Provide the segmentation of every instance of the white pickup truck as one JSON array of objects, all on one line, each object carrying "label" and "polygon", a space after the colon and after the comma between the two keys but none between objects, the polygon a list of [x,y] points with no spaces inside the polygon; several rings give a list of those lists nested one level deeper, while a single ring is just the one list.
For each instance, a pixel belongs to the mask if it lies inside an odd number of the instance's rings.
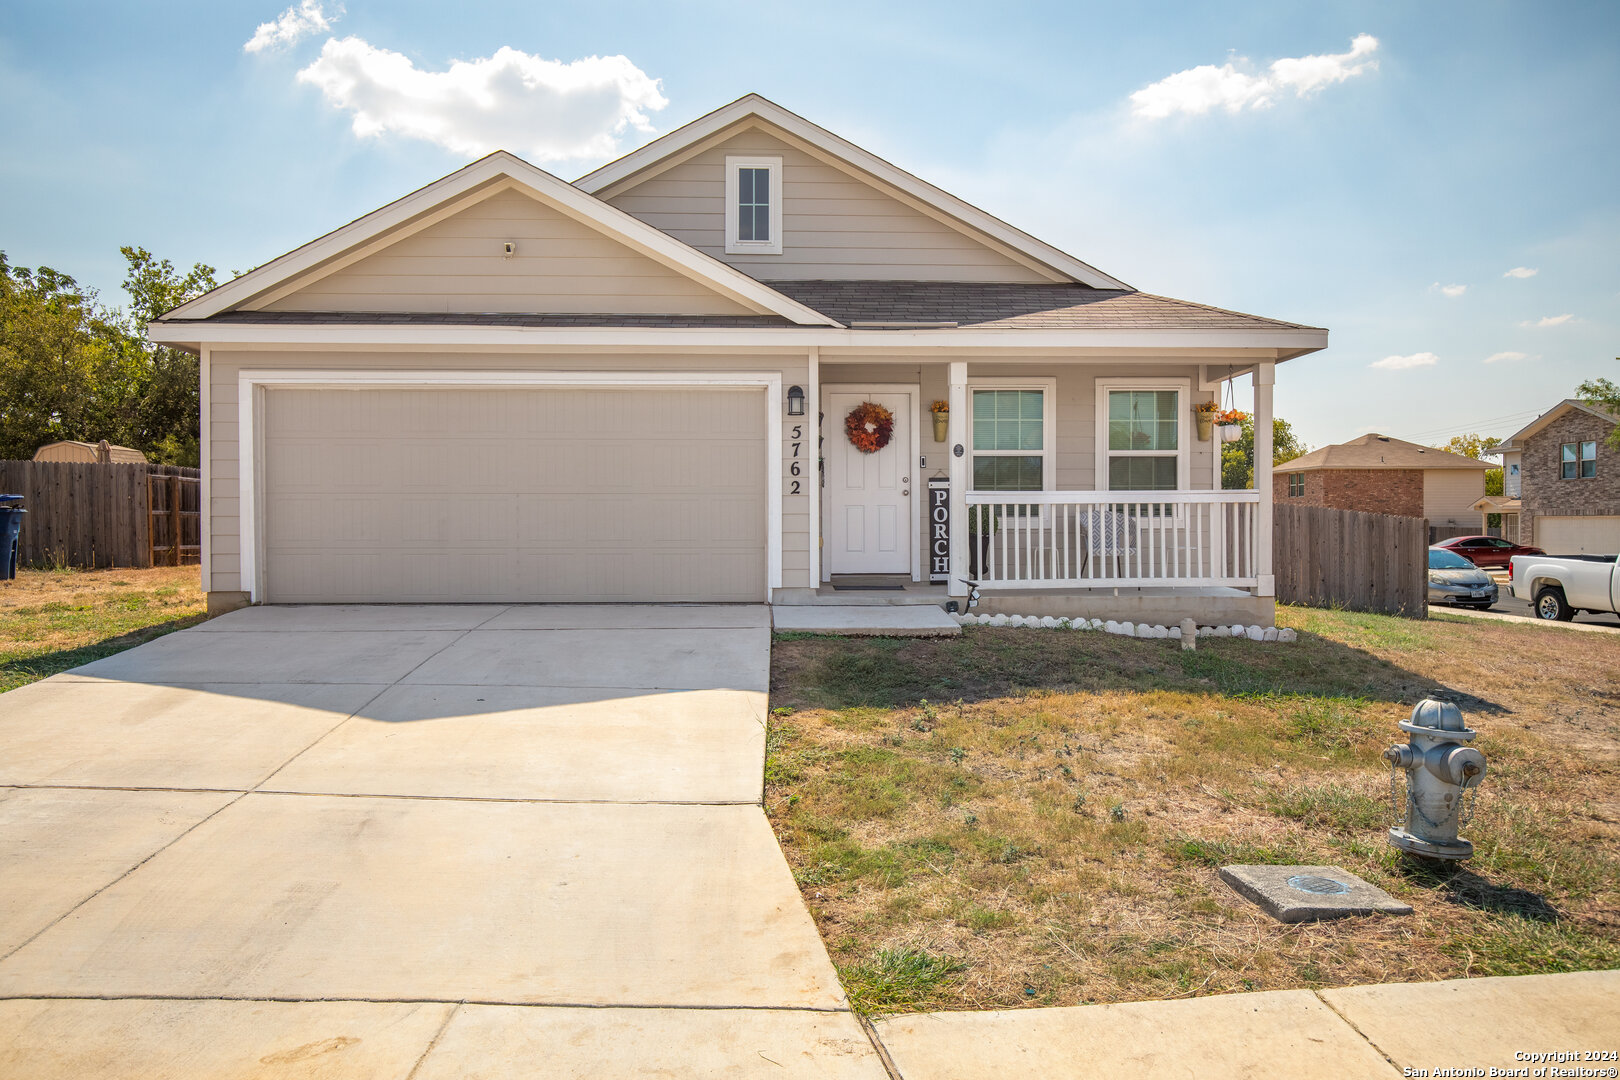
[{"label": "white pickup truck", "polygon": [[1615,555],[1586,555],[1564,556],[1525,555],[1511,557],[1509,571],[1510,589],[1514,597],[1531,602],[1535,617],[1548,620],[1569,621],[1582,610],[1595,613],[1620,611],[1620,566]]}]

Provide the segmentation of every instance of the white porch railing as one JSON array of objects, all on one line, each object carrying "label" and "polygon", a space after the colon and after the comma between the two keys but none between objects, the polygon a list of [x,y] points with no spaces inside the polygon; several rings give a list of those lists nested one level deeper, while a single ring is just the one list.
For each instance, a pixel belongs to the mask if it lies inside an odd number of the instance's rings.
[{"label": "white porch railing", "polygon": [[1257,587],[1256,526],[1259,495],[1254,491],[1091,491],[1087,492],[967,493],[969,578],[984,586],[1004,588],[1057,588],[1173,586]]}]

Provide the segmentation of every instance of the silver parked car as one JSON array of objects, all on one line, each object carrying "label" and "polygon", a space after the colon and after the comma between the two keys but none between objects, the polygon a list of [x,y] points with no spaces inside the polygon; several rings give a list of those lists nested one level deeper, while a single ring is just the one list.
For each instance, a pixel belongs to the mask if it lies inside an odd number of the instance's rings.
[{"label": "silver parked car", "polygon": [[1483,610],[1493,606],[1498,597],[1498,586],[1486,573],[1464,557],[1446,548],[1436,546],[1428,548],[1428,601],[1432,604],[1449,604]]}]

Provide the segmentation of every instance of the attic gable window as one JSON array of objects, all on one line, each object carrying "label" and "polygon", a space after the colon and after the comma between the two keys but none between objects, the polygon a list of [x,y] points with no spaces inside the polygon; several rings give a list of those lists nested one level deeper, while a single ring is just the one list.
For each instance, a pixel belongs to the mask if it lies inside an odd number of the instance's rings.
[{"label": "attic gable window", "polygon": [[778,157],[751,157],[727,156],[726,161],[726,220],[725,251],[729,254],[782,254],[782,159]]}]

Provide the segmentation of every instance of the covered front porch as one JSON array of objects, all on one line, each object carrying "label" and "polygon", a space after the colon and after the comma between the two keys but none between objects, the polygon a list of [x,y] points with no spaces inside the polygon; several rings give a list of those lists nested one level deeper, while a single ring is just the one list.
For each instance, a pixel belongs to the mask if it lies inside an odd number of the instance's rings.
[{"label": "covered front porch", "polygon": [[[1168,622],[1184,619],[1272,624],[1271,503],[1257,493],[1271,491],[1271,401],[1275,362],[1264,358],[1090,355],[1040,358],[994,356],[918,363],[912,358],[820,358],[810,399],[819,407],[820,479],[813,535],[817,587],[777,603],[843,604],[952,603],[981,612]],[[1255,487],[1223,490],[1220,434],[1199,421],[1199,412],[1229,396],[1225,385],[1239,377],[1253,384]],[[894,421],[882,449],[863,451],[846,436],[848,416],[869,401]]]}]

